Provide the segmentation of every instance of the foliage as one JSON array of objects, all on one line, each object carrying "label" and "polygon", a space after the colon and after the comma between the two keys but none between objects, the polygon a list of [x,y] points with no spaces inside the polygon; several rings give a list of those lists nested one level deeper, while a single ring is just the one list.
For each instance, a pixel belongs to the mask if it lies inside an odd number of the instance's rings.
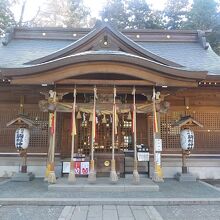
[{"label": "foliage", "polygon": [[[145,29],[149,28],[153,29],[157,28],[178,29],[192,29],[209,30],[211,31],[208,37],[208,39],[215,51],[219,53],[220,49],[220,0],[167,0],[164,10],[160,11],[153,10],[147,2],[147,0],[108,0],[100,13],[100,15],[103,22],[106,18],[110,24],[120,29],[128,28],[139,29]],[[89,9],[84,5],[83,0],[47,0],[45,6],[41,6],[40,11],[29,21],[23,22],[23,15],[27,9],[25,6],[27,0],[0,0],[0,36],[6,28],[11,25],[22,26],[22,25],[31,26],[51,26],[74,27],[89,27],[93,26],[97,19],[91,18]],[[11,10],[12,3],[19,5],[20,3],[21,8],[19,21],[15,21],[14,16]]]},{"label": "foliage", "polygon": [[168,29],[180,29],[182,28],[185,21],[188,9],[189,4],[189,0],[168,0],[166,4],[166,6],[164,10],[165,23],[165,27]]},{"label": "foliage", "polygon": [[212,29],[216,24],[218,15],[217,8],[217,4],[215,0],[194,0],[192,6],[191,10],[188,12],[187,17],[187,21],[185,27],[190,29],[194,29],[207,30]]},{"label": "foliage", "polygon": [[0,0],[0,35],[2,35],[5,29],[10,26],[13,25],[14,25],[14,19],[13,14],[10,9],[10,4],[9,0]]},{"label": "foliage", "polygon": [[152,11],[149,6],[145,0],[109,0],[103,9],[100,14],[102,19],[103,20],[108,19],[109,23],[110,23],[114,26],[118,27],[120,29],[131,28],[135,29],[152,28],[160,28],[162,25],[160,18],[161,18],[158,13],[157,11]]},{"label": "foliage", "polygon": [[126,2],[123,0],[109,0],[111,1],[107,1],[107,3],[104,7],[100,13],[102,21],[104,21],[107,19],[109,23],[111,23],[112,26],[115,26],[120,29],[123,29],[127,27],[129,22],[128,17],[129,17],[126,11]]},{"label": "foliage", "polygon": [[45,8],[41,10],[38,17],[35,22],[33,26],[49,26],[53,27],[57,26],[68,27],[81,27],[86,26],[87,19],[90,13],[89,9],[84,5],[82,0],[48,0]]}]

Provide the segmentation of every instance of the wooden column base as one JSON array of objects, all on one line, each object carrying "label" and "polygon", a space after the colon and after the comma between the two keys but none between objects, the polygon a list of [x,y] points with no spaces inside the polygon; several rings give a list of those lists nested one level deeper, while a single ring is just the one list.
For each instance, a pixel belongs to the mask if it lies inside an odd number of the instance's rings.
[{"label": "wooden column base", "polygon": [[74,161],[71,161],[70,164],[70,172],[68,178],[68,182],[71,183],[75,183],[76,181],[75,172]]},{"label": "wooden column base", "polygon": [[116,183],[118,181],[118,177],[116,171],[116,161],[115,160],[111,160],[111,167],[110,176],[110,180],[112,183]]},{"label": "wooden column base", "polygon": [[49,169],[50,167],[48,178],[48,183],[53,184],[57,183],[56,182],[56,177],[54,169],[54,163],[50,163]]},{"label": "wooden column base", "polygon": [[139,184],[140,180],[140,177],[137,169],[138,165],[138,164],[137,160],[134,160],[134,164],[133,177],[133,183],[135,184]]},{"label": "wooden column base", "polygon": [[164,182],[163,177],[162,170],[160,165],[155,164],[155,168],[154,173],[152,178],[154,182]]},{"label": "wooden column base", "polygon": [[22,165],[21,168],[21,173],[27,173],[27,165]]},{"label": "wooden column base", "polygon": [[94,160],[91,160],[90,163],[90,171],[88,177],[88,182],[91,183],[95,183],[96,179],[96,175],[95,168]]}]

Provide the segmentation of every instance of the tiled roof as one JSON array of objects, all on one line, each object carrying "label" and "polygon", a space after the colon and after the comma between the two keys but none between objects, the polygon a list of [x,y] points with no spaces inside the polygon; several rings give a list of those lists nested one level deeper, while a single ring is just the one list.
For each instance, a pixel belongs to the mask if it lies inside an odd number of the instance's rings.
[{"label": "tiled roof", "polygon": [[51,53],[56,51],[68,45],[74,41],[64,40],[34,40],[36,39],[30,40],[14,39],[6,46],[2,46],[4,45],[0,44],[0,67],[20,67],[24,65],[22,64],[30,61],[50,54]]},{"label": "tiled roof", "polygon": [[[165,59],[181,65],[186,69],[191,70],[200,70],[207,71],[211,74],[216,74],[220,75],[220,57],[214,53],[211,47],[205,49],[201,44],[195,37],[197,32],[195,32],[192,39],[189,40],[174,42],[178,40],[172,37],[169,43],[168,40],[162,42],[158,41],[149,41],[149,40],[142,42],[138,41],[136,42],[149,52],[150,52]],[[31,34],[28,35],[29,37],[25,39],[22,39],[24,30],[19,38],[15,33],[16,37],[9,42],[6,47],[0,44],[0,67],[11,67],[9,68],[18,67],[24,67],[23,64],[37,59],[48,55],[64,48],[73,43],[77,39],[62,39],[56,40],[54,34],[53,36],[54,40],[50,39],[45,39],[31,38]],[[192,33],[183,32],[185,37],[182,39],[187,39],[188,34],[191,38]],[[148,31],[144,34],[148,37]],[[162,36],[163,32],[157,34]],[[178,39],[181,32],[178,32]],[[152,34],[149,30],[149,35]]]},{"label": "tiled roof", "polygon": [[200,43],[193,43],[186,42],[180,43],[173,43],[165,42],[167,43],[151,42],[141,42],[143,43],[138,43],[146,49],[166,59],[171,60],[184,66],[188,69],[205,70],[209,71],[209,74],[219,74],[220,76],[220,57],[214,52],[210,46],[206,51],[203,47],[202,47]]}]

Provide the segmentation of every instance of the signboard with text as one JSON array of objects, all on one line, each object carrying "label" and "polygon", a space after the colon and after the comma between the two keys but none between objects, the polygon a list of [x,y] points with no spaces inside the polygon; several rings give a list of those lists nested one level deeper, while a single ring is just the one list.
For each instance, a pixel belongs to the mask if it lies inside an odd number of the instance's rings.
[{"label": "signboard with text", "polygon": [[[85,162],[75,161],[74,166],[76,176],[77,175],[88,175],[89,173],[89,162]],[[70,162],[63,161],[62,164],[62,173],[68,174],[70,171]]]}]

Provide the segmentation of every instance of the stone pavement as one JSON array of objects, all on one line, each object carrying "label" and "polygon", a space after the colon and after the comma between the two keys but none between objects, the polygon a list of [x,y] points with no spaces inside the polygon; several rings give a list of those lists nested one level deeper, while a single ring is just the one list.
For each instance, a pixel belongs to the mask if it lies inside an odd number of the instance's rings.
[{"label": "stone pavement", "polygon": [[102,205],[94,206],[96,205],[84,206],[26,206],[16,205],[14,206],[0,206],[0,219],[3,220],[68,220],[72,219],[73,220],[103,220],[107,219],[114,220],[157,220],[190,220],[188,219],[197,220],[220,220],[220,212],[219,205],[192,205],[188,206],[184,205],[172,206],[142,206]]},{"label": "stone pavement", "polygon": [[108,191],[104,192],[94,191],[58,191],[60,190],[52,191],[48,191],[48,184],[43,181],[43,179],[36,179],[32,181],[23,183],[21,182],[5,182],[4,184],[0,184],[0,205],[42,205],[46,206],[54,205],[62,206],[91,205],[143,205],[147,206],[162,205],[182,205],[186,204],[190,205],[197,204],[220,204],[220,191],[215,187],[201,181],[191,182],[179,182],[173,179],[165,179],[165,183],[158,183],[159,187],[159,192],[139,191],[122,191],[114,192]]},{"label": "stone pavement", "polygon": [[163,219],[158,212],[153,206],[123,206],[117,205],[119,206],[111,205],[106,205],[102,206],[101,205],[97,206],[65,206],[62,211],[59,217],[59,220],[73,220],[77,219],[82,220],[163,220]]}]

